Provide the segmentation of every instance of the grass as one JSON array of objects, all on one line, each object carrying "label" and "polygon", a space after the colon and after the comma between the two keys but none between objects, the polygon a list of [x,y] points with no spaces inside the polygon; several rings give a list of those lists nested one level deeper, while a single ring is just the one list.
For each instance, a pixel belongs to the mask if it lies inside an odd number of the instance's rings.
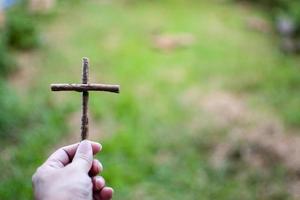
[{"label": "grass", "polygon": [[[104,150],[98,157],[104,164],[104,176],[109,184],[116,189],[115,199],[288,199],[287,193],[284,188],[285,170],[276,165],[267,175],[242,165],[234,165],[230,169],[216,170],[211,167],[209,160],[214,138],[222,139],[222,135],[227,134],[227,130],[208,125],[203,128],[195,130],[190,126],[195,118],[197,124],[207,119],[197,102],[189,103],[187,92],[192,90],[198,99],[212,91],[229,91],[246,97],[247,101],[254,109],[263,108],[280,117],[289,126],[298,126],[300,122],[299,109],[300,98],[297,93],[299,85],[299,58],[283,55],[277,49],[274,39],[263,34],[249,31],[245,26],[245,18],[250,15],[260,15],[259,11],[224,3],[197,1],[125,1],[117,2],[79,1],[75,4],[61,1],[53,17],[41,20],[44,43],[40,49],[34,84],[30,85],[21,103],[33,116],[19,133],[17,142],[4,141],[5,149],[1,151],[0,168],[2,172],[0,184],[0,199],[31,199],[31,175],[47,156],[53,147],[59,144],[61,139],[65,138],[70,129],[65,123],[70,115],[79,110],[80,98],[78,94],[67,93],[61,94],[49,92],[49,84],[55,82],[79,82],[81,72],[80,63],[83,56],[89,57],[91,62],[91,79],[95,82],[119,83],[121,87],[121,95],[103,94],[92,94],[90,100],[91,117],[101,125],[101,130],[105,134],[104,138],[98,137],[98,141],[103,144]],[[188,48],[176,49],[166,53],[153,48],[152,35],[156,32],[173,34],[185,32],[193,34],[196,38],[196,42]]]}]

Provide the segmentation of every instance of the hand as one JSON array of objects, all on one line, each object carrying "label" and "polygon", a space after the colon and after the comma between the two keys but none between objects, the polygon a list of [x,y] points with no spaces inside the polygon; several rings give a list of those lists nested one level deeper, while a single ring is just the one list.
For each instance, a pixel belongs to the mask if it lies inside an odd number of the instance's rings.
[{"label": "hand", "polygon": [[101,144],[85,140],[79,143],[60,148],[50,156],[44,164],[38,168],[32,178],[35,200],[86,200],[110,200],[112,197],[113,189],[109,187],[105,187],[105,181],[102,176],[97,176],[102,170],[102,164],[97,160],[93,158],[93,154],[95,154],[101,150]]}]

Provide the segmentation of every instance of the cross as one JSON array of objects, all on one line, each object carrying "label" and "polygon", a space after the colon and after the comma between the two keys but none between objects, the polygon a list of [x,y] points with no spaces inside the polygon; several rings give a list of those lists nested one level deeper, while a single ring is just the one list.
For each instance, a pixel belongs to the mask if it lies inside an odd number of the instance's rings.
[{"label": "cross", "polygon": [[82,83],[80,84],[51,84],[51,90],[54,91],[73,91],[82,92],[82,107],[81,128],[81,140],[83,140],[87,139],[88,135],[88,107],[89,91],[104,91],[108,92],[119,93],[119,85],[97,84],[92,83],[88,83],[89,65],[89,63],[88,58],[83,57],[82,62]]}]

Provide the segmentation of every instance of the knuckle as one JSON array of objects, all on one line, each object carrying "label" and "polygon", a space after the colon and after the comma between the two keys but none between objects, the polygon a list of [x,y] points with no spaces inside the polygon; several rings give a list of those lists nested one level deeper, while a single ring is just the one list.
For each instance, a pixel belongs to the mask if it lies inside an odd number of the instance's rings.
[{"label": "knuckle", "polygon": [[41,178],[42,172],[41,174],[42,168],[40,167],[39,166],[35,172],[32,177],[32,181],[33,183],[38,182]]},{"label": "knuckle", "polygon": [[78,158],[88,163],[89,165],[92,161],[88,155],[81,153],[78,155]]},{"label": "knuckle", "polygon": [[34,173],[32,177],[32,182],[35,183],[36,183],[38,178],[37,175],[38,177],[37,173]]},{"label": "knuckle", "polygon": [[32,180],[33,184],[37,184],[43,182],[44,182],[48,179],[49,175],[49,173],[45,173],[45,168],[44,170],[43,166],[40,166],[32,176]]}]

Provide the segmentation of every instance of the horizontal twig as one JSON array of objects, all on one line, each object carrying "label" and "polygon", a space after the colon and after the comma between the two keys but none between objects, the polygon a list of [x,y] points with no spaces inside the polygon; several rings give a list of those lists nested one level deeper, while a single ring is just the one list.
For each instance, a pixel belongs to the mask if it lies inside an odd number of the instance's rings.
[{"label": "horizontal twig", "polygon": [[119,90],[120,86],[118,85],[97,84],[96,84],[51,84],[51,90],[54,91],[75,91],[79,92],[92,91],[105,91],[110,92],[119,93]]}]

